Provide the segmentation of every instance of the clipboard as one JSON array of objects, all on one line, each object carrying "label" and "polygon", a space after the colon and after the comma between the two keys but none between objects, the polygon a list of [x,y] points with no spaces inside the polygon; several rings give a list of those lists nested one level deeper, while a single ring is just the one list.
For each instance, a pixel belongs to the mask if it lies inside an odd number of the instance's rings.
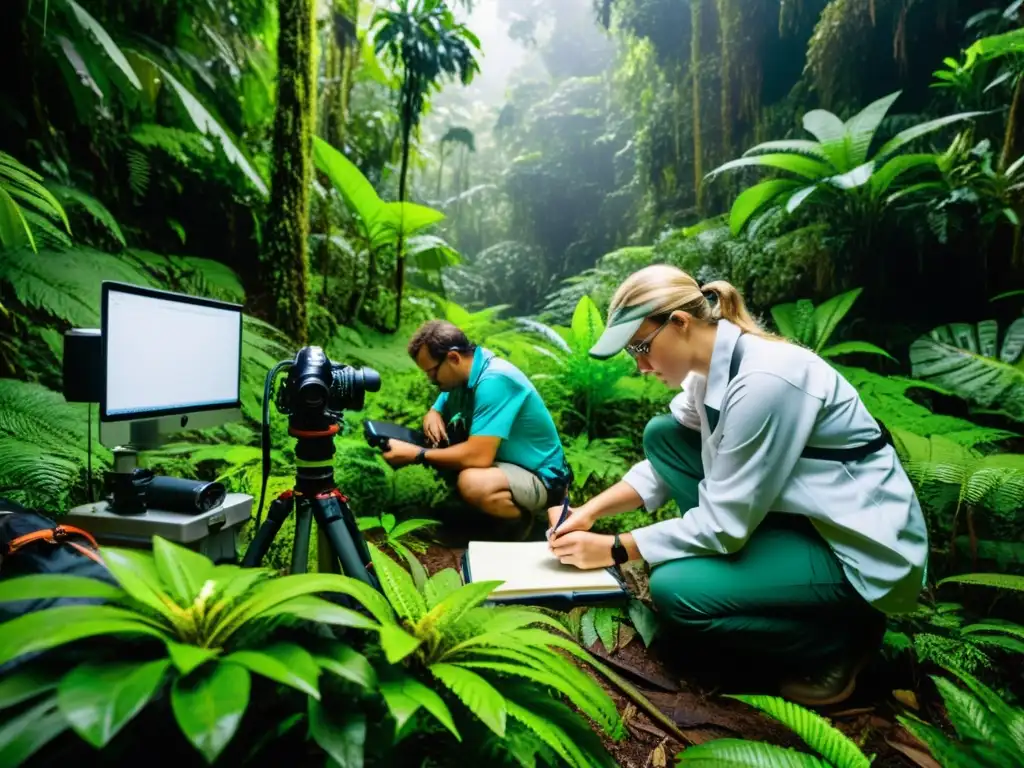
[{"label": "clipboard", "polygon": [[[499,592],[493,592],[483,604],[495,606],[506,605],[534,605],[556,610],[569,610],[579,606],[625,604],[631,599],[632,595],[618,567],[613,566],[603,569],[612,576],[618,586],[614,589],[602,590],[569,590],[554,592],[549,591],[525,592],[504,596]],[[464,584],[472,583],[473,577],[469,560],[469,549],[462,555],[461,566]]]}]

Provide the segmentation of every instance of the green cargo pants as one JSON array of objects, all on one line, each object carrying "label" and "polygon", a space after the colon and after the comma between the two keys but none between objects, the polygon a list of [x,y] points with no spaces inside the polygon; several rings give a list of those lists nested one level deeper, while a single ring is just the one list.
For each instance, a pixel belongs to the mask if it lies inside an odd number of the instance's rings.
[{"label": "green cargo pants", "polygon": [[[687,637],[685,647],[704,646],[729,655],[753,656],[784,672],[828,663],[860,650],[884,628],[884,615],[869,605],[851,586],[832,550],[806,517],[771,512],[738,552],[728,555],[713,555],[683,558],[653,566],[650,582],[651,595],[667,631]],[[644,432],[644,452],[660,477],[667,483],[682,515],[698,505],[698,486],[703,476],[700,433],[680,425],[670,414],[651,419]]]}]

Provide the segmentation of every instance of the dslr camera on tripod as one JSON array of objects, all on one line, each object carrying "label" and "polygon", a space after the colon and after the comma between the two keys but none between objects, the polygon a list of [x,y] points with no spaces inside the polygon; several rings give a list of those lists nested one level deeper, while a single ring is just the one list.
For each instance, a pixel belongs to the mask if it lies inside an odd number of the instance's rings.
[{"label": "dslr camera on tripod", "polygon": [[[339,572],[360,580],[378,590],[380,586],[374,573],[369,552],[345,497],[335,484],[333,468],[334,438],[340,430],[344,410],[359,411],[364,407],[366,392],[378,392],[381,386],[381,376],[371,368],[359,369],[330,361],[321,348],[311,346],[300,349],[293,361],[282,361],[269,371],[265,381],[262,427],[262,487],[256,522],[257,532],[243,558],[242,566],[253,567],[261,563],[275,536],[293,509],[296,515],[291,573],[305,573],[312,525],[314,519],[330,550],[330,558],[321,557],[320,570]],[[272,399],[281,414],[288,416],[288,434],[296,439],[296,480],[294,488],[283,493],[271,502],[266,521],[260,524],[270,466],[270,432],[269,405]],[[283,386],[274,393],[275,380],[285,368],[289,371]]]}]

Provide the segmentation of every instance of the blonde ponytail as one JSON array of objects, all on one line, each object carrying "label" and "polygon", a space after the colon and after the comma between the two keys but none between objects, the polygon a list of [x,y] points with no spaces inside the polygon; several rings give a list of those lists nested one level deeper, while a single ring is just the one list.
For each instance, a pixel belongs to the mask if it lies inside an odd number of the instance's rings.
[{"label": "blonde ponytail", "polygon": [[687,273],[671,265],[655,264],[644,268],[630,275],[617,290],[612,299],[608,315],[608,323],[612,324],[612,318],[624,308],[649,304],[651,308],[648,316],[654,318],[666,315],[676,310],[682,310],[702,321],[713,324],[723,317],[738,326],[743,332],[770,340],[785,340],[762,328],[749,313],[742,297],[735,287],[725,281],[714,281],[702,287]]},{"label": "blonde ponytail", "polygon": [[778,340],[779,337],[763,329],[749,313],[742,297],[738,290],[728,282],[723,280],[718,280],[705,285],[701,288],[702,294],[712,293],[716,299],[711,309],[711,319],[716,320],[723,318],[727,319],[746,333],[768,339]]}]

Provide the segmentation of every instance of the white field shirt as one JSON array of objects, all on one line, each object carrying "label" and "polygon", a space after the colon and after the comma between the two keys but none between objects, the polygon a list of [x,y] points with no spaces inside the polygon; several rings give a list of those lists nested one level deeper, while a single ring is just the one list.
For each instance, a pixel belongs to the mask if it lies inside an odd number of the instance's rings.
[{"label": "white field shirt", "polygon": [[[849,462],[802,458],[801,451],[808,445],[820,448],[853,448],[880,436],[879,428],[854,389],[837,371],[813,352],[793,344],[742,334],[734,323],[720,319],[708,376],[691,373],[683,383],[684,392],[673,399],[670,409],[679,424],[701,432],[704,478],[699,485],[699,504],[679,517],[634,530],[632,534],[642,557],[651,564],[692,556],[728,554],[739,550],[769,511],[807,516],[833,550],[852,586],[870,603],[887,614],[914,611],[925,578],[928,553],[927,528],[914,490],[891,444],[860,460]],[[671,492],[647,459],[633,467],[623,478],[642,498],[646,509],[652,512],[668,501]],[[718,411],[717,424],[712,432],[705,407]],[[735,354],[742,355],[733,380],[728,379]]]}]

